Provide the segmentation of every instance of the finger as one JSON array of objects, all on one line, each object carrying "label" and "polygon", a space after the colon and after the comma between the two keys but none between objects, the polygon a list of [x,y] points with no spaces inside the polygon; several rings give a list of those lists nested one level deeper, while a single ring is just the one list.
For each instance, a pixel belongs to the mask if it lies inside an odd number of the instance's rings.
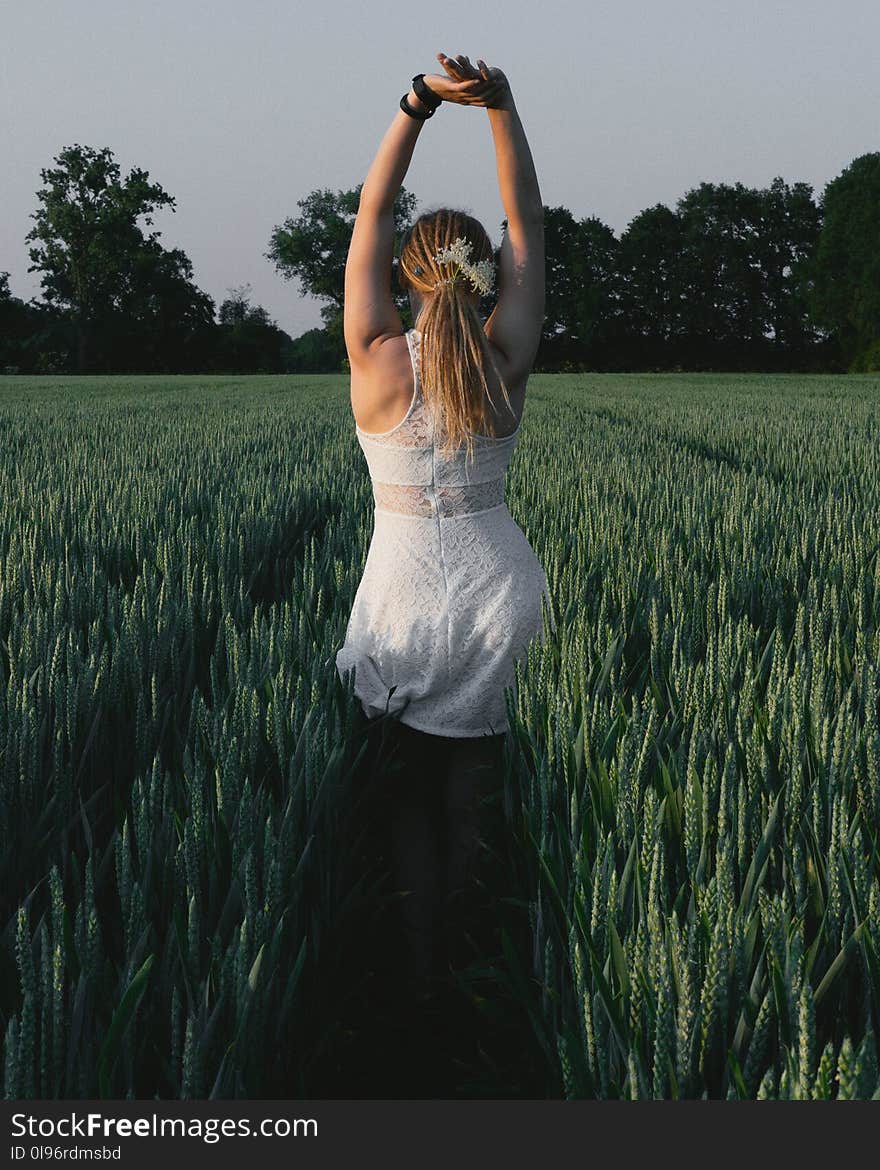
[{"label": "finger", "polygon": [[493,89],[483,89],[471,91],[462,95],[462,100],[464,104],[479,106],[484,106],[496,100],[498,94]]},{"label": "finger", "polygon": [[501,85],[489,84],[482,80],[468,96],[468,104],[487,106],[495,102],[499,97],[501,93]]},{"label": "finger", "polygon": [[438,53],[438,59],[447,69],[455,72],[456,74],[461,72],[462,68],[458,61],[454,58],[451,58],[442,53]]},{"label": "finger", "polygon": [[486,81],[481,78],[464,80],[458,84],[458,92],[464,97],[473,100],[481,100],[490,89],[487,85]]},{"label": "finger", "polygon": [[455,81],[460,80],[460,74],[458,69],[453,67],[453,64],[450,59],[440,54],[436,55],[448,77]]}]

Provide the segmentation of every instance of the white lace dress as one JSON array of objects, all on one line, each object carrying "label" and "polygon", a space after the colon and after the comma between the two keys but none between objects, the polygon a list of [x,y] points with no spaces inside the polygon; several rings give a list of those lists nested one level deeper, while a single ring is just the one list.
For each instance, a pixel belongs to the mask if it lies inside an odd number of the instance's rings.
[{"label": "white lace dress", "polygon": [[391,430],[377,434],[355,429],[372,479],[375,506],[373,535],[343,644],[335,659],[341,679],[354,669],[354,688],[368,719],[391,711],[412,728],[448,737],[475,737],[507,731],[504,688],[515,683],[514,663],[535,636],[543,637],[541,596],[549,591],[545,573],[526,537],[509,512],[504,497],[505,474],[521,428],[503,439],[475,434],[474,462],[466,463],[464,447],[449,459],[440,453],[442,437],[422,396],[419,372],[420,332],[412,329],[406,335],[414,372],[414,394],[406,417]]}]

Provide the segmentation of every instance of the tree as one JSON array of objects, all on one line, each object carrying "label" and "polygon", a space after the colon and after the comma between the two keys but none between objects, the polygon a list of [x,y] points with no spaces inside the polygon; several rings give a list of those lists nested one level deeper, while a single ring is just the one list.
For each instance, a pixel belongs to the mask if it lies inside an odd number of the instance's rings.
[{"label": "tree", "polygon": [[812,280],[808,295],[815,320],[821,326],[835,331],[839,337],[844,355],[854,368],[862,367],[872,347],[880,360],[880,280],[880,152],[858,156],[842,173],[826,185],[822,198],[823,223],[811,272]]},{"label": "tree", "polygon": [[77,329],[77,368],[82,372],[88,369],[98,321],[119,308],[137,256],[159,236],[157,231],[144,236],[136,222],[143,215],[149,225],[156,207],[175,205],[175,200],[157,185],[149,183],[146,171],[134,168],[124,182],[120,181],[120,169],[108,147],[99,151],[76,144],[57,155],[54,168],[40,170],[45,187],[36,194],[42,206],[31,216],[37,223],[25,238],[37,242],[28,252],[33,262],[28,271],[40,270],[43,296],[49,304],[72,313]]},{"label": "tree", "polygon": [[620,310],[618,320],[618,340],[621,351],[626,352],[634,365],[652,365],[671,360],[683,329],[681,261],[682,231],[679,215],[663,204],[658,203],[635,216],[621,235],[618,252],[618,266],[620,294]]},{"label": "tree", "polygon": [[0,272],[0,371],[31,373],[65,373],[71,371],[73,342],[68,319],[56,310],[33,299],[27,303],[12,294],[9,284],[9,272]]},{"label": "tree", "polygon": [[99,319],[101,348],[105,369],[112,370],[163,372],[194,369],[202,359],[204,336],[216,330],[213,299],[193,285],[191,261],[180,248],[167,250],[151,238],[129,257],[115,301]]},{"label": "tree", "polygon": [[[283,224],[273,229],[266,258],[272,261],[285,279],[298,278],[307,295],[329,302],[321,307],[321,317],[330,334],[341,348],[345,265],[359,203],[362,183],[349,191],[316,190],[296,204],[303,211],[299,217],[286,219]],[[395,200],[393,209],[395,234],[398,241],[411,224],[417,202],[413,194],[401,188]],[[392,295],[403,313],[408,309],[408,298],[392,284]],[[395,257],[399,245],[395,244]]]},{"label": "tree", "polygon": [[800,181],[789,186],[777,175],[768,188],[759,192],[760,201],[761,229],[755,242],[755,254],[762,272],[765,303],[765,329],[771,332],[776,348],[786,348],[791,356],[815,342],[816,336],[809,310],[808,295],[809,262],[815,253],[821,228],[822,212],[814,200],[811,185]]},{"label": "tree", "polygon": [[550,208],[545,206],[543,210],[545,254],[545,316],[542,331],[543,337],[550,340],[561,334],[572,335],[577,334],[576,303],[579,292],[575,260],[584,243],[580,225],[568,209],[562,206]]},{"label": "tree", "polygon": [[806,263],[816,244],[821,217],[808,184],[787,185],[777,177],[768,189],[747,188],[739,182],[733,185],[702,183],[678,201],[675,212],[660,204],[637,215],[623,234],[620,244],[621,305],[621,342],[626,335],[633,341],[633,355],[652,365],[678,364],[727,368],[773,368],[804,357],[815,339],[804,293]]},{"label": "tree", "polygon": [[249,283],[226,291],[230,294],[222,303],[218,312],[220,326],[240,327],[251,322],[262,325],[273,325],[266,310],[261,306],[252,306],[250,302],[251,286]]},{"label": "tree", "polygon": [[609,327],[619,312],[619,291],[618,262],[619,242],[611,228],[594,215],[579,221],[580,247],[573,258],[576,292],[574,301],[576,338],[589,348],[596,349],[606,341]]},{"label": "tree", "polygon": [[765,308],[760,264],[755,257],[755,245],[760,232],[761,200],[758,192],[742,185],[714,184],[704,182],[680,199],[676,208],[681,230],[680,277],[680,303],[686,307],[686,322],[682,329],[701,363],[707,360],[713,364],[726,353],[761,341],[765,334]]},{"label": "tree", "polygon": [[566,207],[544,208],[545,273],[546,279],[545,312],[538,362],[557,369],[597,359],[608,334],[608,329],[617,312],[617,241],[612,229],[594,215],[577,221]]},{"label": "tree", "polygon": [[2,271],[0,275],[0,373],[8,367],[16,370],[21,367],[22,350],[27,337],[32,328],[31,314],[25,302],[13,295],[9,283],[9,271]]},{"label": "tree", "polygon": [[222,302],[219,312],[220,328],[223,334],[222,350],[224,368],[240,372],[281,372],[287,368],[285,355],[291,339],[270,317],[264,307],[250,305],[251,286],[247,284],[230,290],[230,296]]},{"label": "tree", "polygon": [[337,346],[325,329],[314,328],[283,344],[283,361],[284,371],[290,373],[338,373],[340,369],[340,354]]}]

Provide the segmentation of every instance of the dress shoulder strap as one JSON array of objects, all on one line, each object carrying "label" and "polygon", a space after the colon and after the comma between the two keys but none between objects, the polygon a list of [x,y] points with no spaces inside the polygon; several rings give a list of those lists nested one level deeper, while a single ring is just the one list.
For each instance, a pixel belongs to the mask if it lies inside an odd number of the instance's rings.
[{"label": "dress shoulder strap", "polygon": [[409,330],[405,334],[407,341],[414,373],[416,392],[419,393],[421,381],[420,375],[421,357],[421,335],[419,331],[413,328]]}]

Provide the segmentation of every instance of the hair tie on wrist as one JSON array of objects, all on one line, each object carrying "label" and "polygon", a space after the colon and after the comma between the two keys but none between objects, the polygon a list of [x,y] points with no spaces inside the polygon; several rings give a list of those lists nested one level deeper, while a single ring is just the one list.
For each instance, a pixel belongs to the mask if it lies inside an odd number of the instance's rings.
[{"label": "hair tie on wrist", "polygon": [[401,96],[400,105],[400,109],[411,117],[418,120],[422,121],[426,120],[434,115],[434,109],[423,113],[412,108],[407,101],[408,93]]},{"label": "hair tie on wrist", "polygon": [[432,112],[438,108],[442,103],[443,99],[433,92],[424,80],[424,73],[419,73],[412,78],[412,84],[414,92],[421,102],[429,108]]}]

